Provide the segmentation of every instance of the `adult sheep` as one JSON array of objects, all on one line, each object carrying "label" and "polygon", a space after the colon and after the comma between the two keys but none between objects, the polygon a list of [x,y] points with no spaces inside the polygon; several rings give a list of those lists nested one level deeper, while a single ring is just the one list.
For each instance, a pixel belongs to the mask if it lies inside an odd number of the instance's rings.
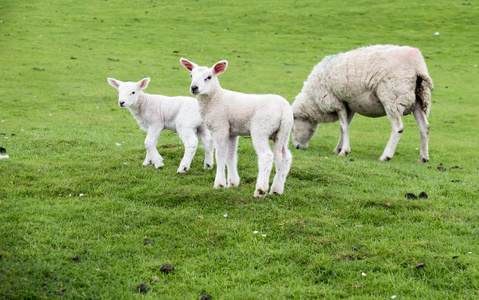
[{"label": "adult sheep", "polygon": [[390,137],[385,149],[379,160],[388,161],[393,157],[396,147],[403,132],[403,125],[401,116],[413,113],[419,128],[421,143],[419,163],[429,161],[428,148],[429,125],[427,118],[431,103],[431,91],[433,87],[433,82],[428,73],[424,59],[419,49],[406,46],[382,45],[376,45],[357,49],[344,53],[325,57],[320,63],[316,65],[292,105],[295,119],[293,127],[293,146],[298,149],[306,149],[310,140],[316,131],[319,123],[336,122],[339,118],[340,128],[340,135],[338,143],[333,153],[343,156],[348,155],[351,151],[349,140],[349,128],[355,113],[368,117],[379,117],[387,115],[390,121],[392,129]]},{"label": "adult sheep", "polygon": [[[258,158],[258,177],[254,197],[261,198],[266,195],[269,185],[269,178],[274,160],[276,167],[276,173],[270,190],[270,194],[282,194],[287,175],[292,161],[292,156],[288,148],[289,137],[293,121],[293,113],[290,105],[286,99],[277,95],[256,95],[239,93],[221,88],[217,76],[227,70],[227,61],[223,60],[215,64],[212,68],[201,67],[183,58],[179,61],[185,68],[191,72],[192,82],[190,88],[191,93],[197,96],[201,114],[206,122],[207,127],[211,130],[216,149],[217,170],[214,188],[226,187],[225,172],[225,162],[228,170],[228,186],[239,186],[240,178],[237,171],[237,152],[239,136],[250,135]],[[270,139],[274,141],[273,153],[269,143]]]},{"label": "adult sheep", "polygon": [[145,141],[145,146],[147,151],[146,158],[143,163],[143,167],[154,163],[155,168],[160,168],[164,166],[163,159],[157,150],[156,146],[161,132],[165,129],[175,132],[177,132],[185,147],[185,152],[183,158],[177,171],[179,173],[185,173],[189,168],[198,146],[198,140],[195,135],[199,137],[205,151],[204,169],[211,169],[213,166],[213,143],[210,132],[206,128],[200,115],[197,102],[195,98],[182,96],[172,97],[144,93],[143,91],[148,85],[151,79],[145,78],[137,82],[123,82],[112,78],[108,78],[108,83],[118,90],[119,96],[118,104],[122,108],[128,108],[142,129],[148,132]]}]

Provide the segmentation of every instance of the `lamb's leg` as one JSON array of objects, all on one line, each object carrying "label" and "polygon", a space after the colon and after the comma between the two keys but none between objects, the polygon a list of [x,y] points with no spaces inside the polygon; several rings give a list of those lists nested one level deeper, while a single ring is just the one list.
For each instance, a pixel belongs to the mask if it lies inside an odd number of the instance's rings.
[{"label": "lamb's leg", "polygon": [[239,136],[230,136],[229,139],[228,153],[226,161],[227,166],[228,178],[228,183],[227,187],[236,186],[238,186],[240,182],[240,178],[237,169],[237,156],[238,142]]},{"label": "lamb's leg", "polygon": [[287,176],[289,172],[292,161],[292,155],[288,148],[288,139],[285,144],[281,143],[277,141],[274,146],[274,151],[276,170],[275,176],[273,182],[271,189],[271,194],[282,194],[284,190],[284,186]]},{"label": "lamb's leg", "polygon": [[344,109],[338,111],[338,115],[340,126],[340,138],[336,147],[332,153],[338,153],[339,156],[348,156],[351,151],[349,140],[349,128],[355,113],[345,107]]},{"label": "lamb's leg", "polygon": [[420,155],[420,159],[419,157],[418,163],[423,163],[429,161],[428,150],[428,142],[429,128],[430,128],[429,124],[427,120],[426,113],[424,112],[419,104],[417,104],[413,112],[419,129],[421,142]]},{"label": "lamb's leg", "polygon": [[180,138],[183,142],[185,149],[184,155],[177,171],[177,173],[185,173],[190,168],[191,162],[195,154],[198,145],[198,141],[192,128],[186,128],[178,127],[177,130]]},{"label": "lamb's leg", "polygon": [[156,169],[160,168],[164,166],[163,159],[157,150],[156,146],[160,135],[163,129],[163,126],[150,126],[147,133],[147,136],[144,142],[145,146],[147,152],[146,157],[143,163],[143,166],[147,166],[153,163]]},{"label": "lamb's leg", "polygon": [[203,146],[205,152],[204,169],[212,169],[214,164],[214,147],[212,138],[210,133],[204,125],[201,125],[201,126],[197,128],[197,134],[200,139]]},{"label": "lamb's leg", "polygon": [[269,145],[269,141],[267,137],[258,136],[252,135],[253,145],[257,154],[258,158],[258,175],[256,187],[254,194],[254,198],[261,198],[265,197],[269,187],[269,179],[270,175],[273,165],[273,158],[274,156]]},{"label": "lamb's leg", "polygon": [[[352,121],[354,117],[355,113],[349,109],[345,108],[345,109],[339,112],[338,111],[338,116],[340,123],[340,134],[339,139],[337,145],[333,151],[333,153],[342,156],[348,155],[351,152],[349,142],[349,128]],[[347,142],[348,148],[344,147],[345,141]],[[344,115],[344,110],[346,113],[346,115]],[[346,149],[344,152],[341,150]],[[345,128],[347,128],[346,132]]]},{"label": "lamb's leg", "polygon": [[389,161],[394,156],[395,150],[402,134],[404,129],[401,117],[397,116],[388,115],[391,125],[391,129],[392,127],[390,138],[388,142],[384,151],[379,160],[382,161]]},{"label": "lamb's leg", "polygon": [[213,133],[213,138],[216,150],[216,158],[217,170],[215,179],[214,188],[222,188],[226,187],[225,168],[226,159],[228,151],[228,134],[223,134]]}]

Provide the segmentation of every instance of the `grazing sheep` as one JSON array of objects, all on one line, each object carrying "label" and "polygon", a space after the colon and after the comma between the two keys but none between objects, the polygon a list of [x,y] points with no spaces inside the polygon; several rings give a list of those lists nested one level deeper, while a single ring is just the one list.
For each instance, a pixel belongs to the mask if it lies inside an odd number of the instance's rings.
[{"label": "grazing sheep", "polygon": [[428,73],[424,59],[419,49],[406,46],[402,47],[390,45],[377,45],[357,49],[344,53],[325,57],[320,63],[316,65],[292,105],[294,113],[293,138],[293,146],[298,149],[306,149],[310,140],[316,131],[319,123],[334,122],[339,119],[340,125],[340,135],[338,143],[333,153],[345,156],[351,152],[349,141],[349,128],[355,113],[368,117],[379,117],[387,115],[390,121],[392,129],[391,135],[384,151],[379,160],[384,161],[390,160],[393,156],[403,130],[402,116],[413,112],[420,132],[421,143],[419,163],[429,161],[428,150],[429,125],[427,118],[431,103],[431,91],[433,87],[433,82]]},{"label": "grazing sheep", "polygon": [[191,162],[198,146],[198,141],[195,135],[198,135],[204,148],[205,152],[204,169],[211,169],[213,166],[213,142],[210,133],[206,128],[199,112],[197,100],[193,98],[181,96],[175,97],[148,94],[143,92],[150,82],[150,78],[145,78],[138,82],[122,82],[112,78],[108,78],[108,83],[117,89],[119,93],[119,106],[123,108],[128,108],[137,121],[141,128],[147,132],[147,136],[145,140],[145,145],[147,153],[143,166],[154,164],[155,168],[160,168],[164,166],[163,159],[157,150],[156,146],[161,132],[165,129],[178,133],[180,138],[183,142],[185,149],[185,153],[177,172],[182,173],[186,172],[190,167]]},{"label": "grazing sheep", "polygon": [[[258,198],[266,196],[269,185],[269,179],[273,164],[273,158],[276,165],[276,172],[270,192],[272,194],[282,194],[287,175],[292,161],[292,156],[288,148],[289,136],[293,122],[293,113],[290,105],[283,97],[276,95],[257,95],[238,93],[221,88],[217,76],[227,70],[227,61],[223,60],[215,64],[212,68],[201,67],[183,58],[180,61],[183,66],[191,72],[192,81],[190,89],[192,94],[197,96],[201,114],[207,126],[211,130],[216,149],[217,170],[214,188],[226,187],[225,172],[225,162],[228,170],[228,186],[239,186],[240,178],[237,171],[237,149],[239,136],[250,135],[258,158],[259,172],[254,197]],[[272,153],[268,140],[275,141]]]}]

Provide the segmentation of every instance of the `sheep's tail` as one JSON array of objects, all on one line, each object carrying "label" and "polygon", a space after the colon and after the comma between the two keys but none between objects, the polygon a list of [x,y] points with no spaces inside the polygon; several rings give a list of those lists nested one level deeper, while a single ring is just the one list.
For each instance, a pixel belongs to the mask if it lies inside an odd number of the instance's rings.
[{"label": "sheep's tail", "polygon": [[431,77],[429,76],[425,62],[423,61],[418,65],[417,70],[416,91],[415,89],[416,99],[421,105],[421,107],[426,114],[426,116],[428,115],[430,110],[431,104],[431,91],[435,88]]}]

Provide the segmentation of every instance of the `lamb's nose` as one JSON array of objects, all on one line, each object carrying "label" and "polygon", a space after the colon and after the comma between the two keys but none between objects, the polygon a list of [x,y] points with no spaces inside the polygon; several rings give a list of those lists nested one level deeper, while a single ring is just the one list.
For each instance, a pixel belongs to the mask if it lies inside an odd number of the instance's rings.
[{"label": "lamb's nose", "polygon": [[119,102],[120,107],[124,107],[125,102],[123,101],[121,102]]},{"label": "lamb's nose", "polygon": [[198,88],[195,84],[194,86],[191,86],[191,92],[193,95],[197,95],[199,91],[198,92]]}]

